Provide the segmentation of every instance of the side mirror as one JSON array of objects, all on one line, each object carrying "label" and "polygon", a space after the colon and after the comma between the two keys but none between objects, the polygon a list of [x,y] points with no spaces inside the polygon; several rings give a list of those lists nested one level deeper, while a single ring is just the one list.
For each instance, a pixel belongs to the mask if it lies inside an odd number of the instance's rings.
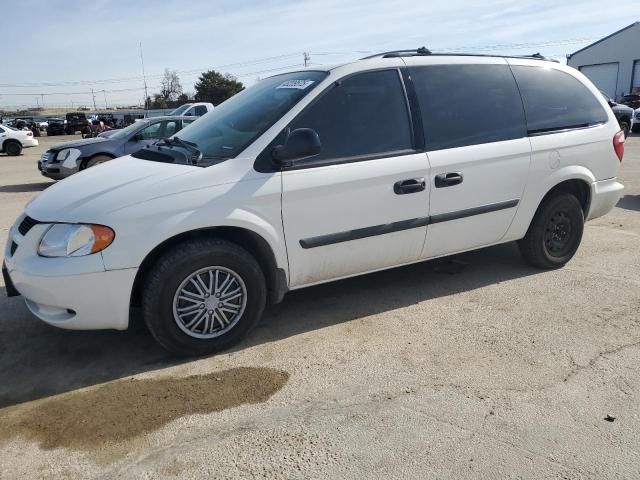
[{"label": "side mirror", "polygon": [[145,137],[141,134],[143,133],[136,133],[131,139],[131,141],[142,141],[144,138]]},{"label": "side mirror", "polygon": [[319,136],[314,130],[307,128],[300,128],[290,132],[285,141],[284,145],[279,145],[273,148],[271,154],[274,161],[281,166],[292,166],[295,160],[300,160],[314,156],[319,154],[321,150],[321,145]]},{"label": "side mirror", "polygon": [[616,102],[611,99],[608,99],[608,104],[610,107],[614,107],[616,104]]}]

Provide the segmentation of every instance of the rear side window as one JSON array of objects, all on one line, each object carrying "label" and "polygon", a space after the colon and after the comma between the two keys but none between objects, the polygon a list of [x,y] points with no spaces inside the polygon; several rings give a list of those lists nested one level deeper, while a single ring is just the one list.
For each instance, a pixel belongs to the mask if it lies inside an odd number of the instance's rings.
[{"label": "rear side window", "polygon": [[473,64],[475,65],[435,65],[410,68],[411,74],[420,106],[427,150],[436,150],[522,138],[526,136],[526,129],[522,101],[512,74],[508,65]]},{"label": "rear side window", "polygon": [[290,128],[312,128],[318,133],[321,143],[321,153],[313,160],[335,159],[382,154],[412,149],[412,135],[407,106],[398,70],[386,70],[358,74],[336,83],[294,121]]},{"label": "rear side window", "polygon": [[525,109],[529,134],[536,134],[574,128],[578,128],[606,122],[608,118],[606,112],[592,93],[579,81],[569,74],[555,69],[531,66],[511,66],[521,92]]},{"label": "rear side window", "polygon": [[207,113],[207,107],[205,106],[199,106],[195,107],[195,115],[197,116],[201,116]]}]

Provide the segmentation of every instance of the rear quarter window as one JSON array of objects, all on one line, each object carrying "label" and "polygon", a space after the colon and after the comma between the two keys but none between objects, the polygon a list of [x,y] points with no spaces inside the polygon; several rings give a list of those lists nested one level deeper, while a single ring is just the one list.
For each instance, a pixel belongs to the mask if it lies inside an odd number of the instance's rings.
[{"label": "rear quarter window", "polygon": [[469,65],[434,65],[410,68],[411,75],[416,91],[423,123],[426,146],[429,151],[522,138],[526,136],[525,118],[521,99],[514,78],[507,64],[471,64]]},{"label": "rear quarter window", "polygon": [[538,134],[574,128],[579,128],[604,123],[608,120],[608,116],[600,103],[588,88],[578,80],[569,74],[562,71],[546,67],[528,66],[511,66],[522,96],[526,115],[527,127],[529,134]]}]

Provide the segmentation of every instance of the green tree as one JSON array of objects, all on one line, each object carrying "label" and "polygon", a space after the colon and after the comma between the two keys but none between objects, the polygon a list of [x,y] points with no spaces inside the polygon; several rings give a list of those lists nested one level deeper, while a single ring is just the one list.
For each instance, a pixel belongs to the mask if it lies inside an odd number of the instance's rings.
[{"label": "green tree", "polygon": [[211,70],[201,74],[197,82],[194,86],[195,90],[195,99],[198,101],[209,102],[218,105],[237,93],[244,89],[244,85],[230,74],[222,74],[213,70]]},{"label": "green tree", "polygon": [[153,108],[158,109],[163,109],[168,108],[168,104],[167,101],[162,94],[154,94]]}]

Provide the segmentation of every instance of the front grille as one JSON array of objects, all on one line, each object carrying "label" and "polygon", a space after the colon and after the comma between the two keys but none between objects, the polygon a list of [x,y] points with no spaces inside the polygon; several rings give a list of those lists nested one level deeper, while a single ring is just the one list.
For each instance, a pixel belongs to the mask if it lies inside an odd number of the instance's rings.
[{"label": "front grille", "polygon": [[40,223],[40,222],[28,216],[26,216],[23,220],[18,227],[18,230],[21,235],[24,236],[36,225]]},{"label": "front grille", "polygon": [[18,245],[14,242],[12,242],[10,248],[10,254],[12,257],[17,249]]}]

